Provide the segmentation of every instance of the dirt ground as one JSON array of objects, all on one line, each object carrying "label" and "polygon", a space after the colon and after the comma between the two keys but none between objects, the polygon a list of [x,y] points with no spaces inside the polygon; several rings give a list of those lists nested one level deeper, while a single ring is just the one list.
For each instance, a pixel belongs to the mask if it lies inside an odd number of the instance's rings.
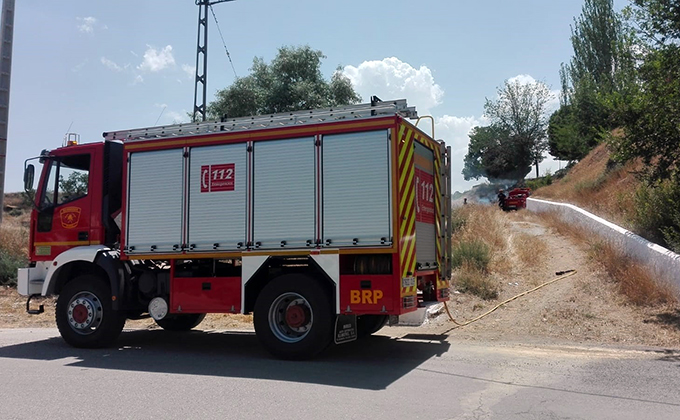
[{"label": "dirt ground", "polygon": [[[446,333],[453,339],[470,340],[523,342],[529,344],[567,343],[596,345],[607,344],[661,347],[680,350],[680,306],[640,307],[628,304],[616,291],[616,286],[579,245],[544,226],[541,221],[529,212],[506,213],[509,241],[517,235],[544,242],[545,252],[537,253],[537,260],[528,265],[519,263],[515,255],[507,255],[507,269],[501,274],[496,274],[493,280],[498,282],[500,293],[498,299],[486,301],[471,295],[454,292],[448,306],[453,317],[460,322],[471,319],[489,310],[502,301],[557,277],[556,272],[574,269],[576,274],[549,285],[509,303],[482,319],[464,327],[458,327],[442,312],[419,329],[424,333]],[[25,314],[25,298],[18,295],[14,289],[2,288],[0,292],[0,328],[54,327],[54,299],[35,300],[34,308],[39,303],[45,304],[45,313],[37,316]],[[251,316],[237,315],[209,314],[198,329],[209,330],[252,329]],[[127,321],[126,328],[159,329],[151,319]]]}]

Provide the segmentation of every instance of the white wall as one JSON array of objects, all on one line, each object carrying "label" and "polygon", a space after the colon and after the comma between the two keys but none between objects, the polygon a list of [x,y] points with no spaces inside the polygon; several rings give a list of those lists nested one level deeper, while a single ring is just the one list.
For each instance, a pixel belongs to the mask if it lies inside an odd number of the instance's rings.
[{"label": "white wall", "polygon": [[597,234],[609,242],[627,256],[640,262],[653,271],[656,277],[666,281],[675,286],[676,292],[680,297],[680,256],[665,248],[648,241],[634,233],[605,220],[571,204],[559,203],[531,198],[527,199],[527,210],[535,212],[553,211],[559,214],[562,220],[568,223],[581,226],[589,231]]}]

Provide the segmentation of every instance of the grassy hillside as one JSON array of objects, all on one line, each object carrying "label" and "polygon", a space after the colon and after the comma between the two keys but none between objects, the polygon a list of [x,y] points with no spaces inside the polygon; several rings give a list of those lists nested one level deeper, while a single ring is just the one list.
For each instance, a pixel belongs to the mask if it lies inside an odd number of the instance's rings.
[{"label": "grassy hillside", "polygon": [[574,204],[608,220],[632,230],[636,228],[634,221],[635,212],[636,192],[641,183],[636,174],[641,170],[640,163],[634,162],[623,165],[614,162],[610,157],[610,153],[606,144],[600,144],[570,170],[563,178],[556,180],[550,185],[540,188],[534,192],[534,197]]}]

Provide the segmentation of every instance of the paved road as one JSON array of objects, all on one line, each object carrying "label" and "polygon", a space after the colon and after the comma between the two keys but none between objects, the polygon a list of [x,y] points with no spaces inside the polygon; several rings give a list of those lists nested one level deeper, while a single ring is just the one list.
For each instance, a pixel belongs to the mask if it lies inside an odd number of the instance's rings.
[{"label": "paved road", "polygon": [[518,345],[483,342],[460,342],[454,337],[407,333],[397,328],[387,328],[387,335],[333,348],[317,360],[306,362],[287,362],[271,359],[260,347],[252,333],[200,332],[173,334],[162,331],[124,331],[115,349],[83,350],[67,347],[54,329],[20,329],[0,330],[0,419],[148,418],[293,419],[668,419],[680,419],[680,351],[660,350],[634,350]]}]

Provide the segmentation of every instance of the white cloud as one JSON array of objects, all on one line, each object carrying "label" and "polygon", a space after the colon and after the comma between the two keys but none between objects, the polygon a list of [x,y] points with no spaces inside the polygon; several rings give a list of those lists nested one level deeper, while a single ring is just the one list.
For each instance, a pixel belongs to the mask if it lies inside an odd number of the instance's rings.
[{"label": "white cloud", "polygon": [[[468,135],[472,127],[488,125],[489,121],[486,118],[473,116],[461,117],[446,115],[435,119],[435,135],[437,139],[445,140],[447,146],[451,146],[451,165],[452,191],[465,191],[478,184],[484,182],[484,179],[468,181],[464,180],[461,174],[463,167],[464,158],[468,150],[469,139]],[[429,133],[431,129],[427,126],[422,127],[418,127]]]},{"label": "white cloud", "polygon": [[148,45],[147,44],[147,49],[144,54],[142,63],[137,68],[143,71],[157,72],[173,66],[175,65],[175,60],[172,54],[172,46],[168,45],[162,49],[158,50]]},{"label": "white cloud", "polygon": [[391,57],[381,60],[365,61],[357,67],[347,65],[342,72],[350,79],[355,89],[365,101],[371,96],[375,95],[385,100],[407,98],[410,106],[416,106],[421,115],[429,114],[429,109],[441,104],[445,91],[435,83],[431,70],[424,65],[417,69],[395,57]]},{"label": "white cloud", "polygon": [[196,67],[188,64],[183,64],[181,67],[184,72],[186,73],[187,77],[187,78],[191,79],[195,77],[195,75]]},{"label": "white cloud", "polygon": [[86,17],[82,18],[80,17],[76,17],[77,21],[81,23],[77,25],[77,27],[80,32],[87,33],[93,33],[94,31],[95,24],[97,23],[97,19],[93,17]]},{"label": "white cloud", "polygon": [[[546,116],[548,117],[557,110],[559,109],[560,105],[559,100],[560,90],[559,89],[550,91],[551,96],[546,105]],[[521,84],[530,84],[538,82],[535,78],[530,75],[526,74],[521,74],[508,79],[508,83],[513,83],[517,82]]]},{"label": "white cloud", "polygon": [[513,83],[518,82],[521,84],[531,84],[536,82],[536,78],[535,80],[531,75],[525,74],[521,74],[508,79],[508,82],[512,84]]},{"label": "white cloud", "polygon": [[131,83],[134,85],[136,85],[144,82],[144,78],[140,75],[136,75],[136,76],[133,82]]},{"label": "white cloud", "polygon": [[120,66],[111,60],[106,58],[107,57],[101,57],[100,62],[108,68],[113,71],[120,72],[124,70],[124,68]]}]

